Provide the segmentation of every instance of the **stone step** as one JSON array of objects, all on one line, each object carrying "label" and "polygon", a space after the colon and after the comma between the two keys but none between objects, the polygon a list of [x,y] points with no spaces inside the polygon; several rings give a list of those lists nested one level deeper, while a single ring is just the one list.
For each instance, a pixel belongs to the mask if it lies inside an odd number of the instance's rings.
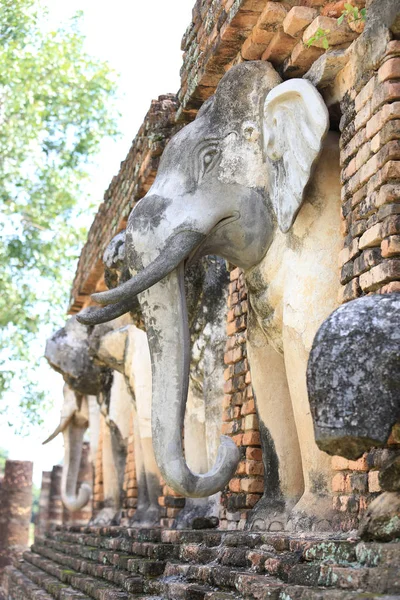
[{"label": "stone step", "polygon": [[52,600],[53,596],[50,595],[25,575],[19,570],[12,566],[5,567],[2,584],[4,592],[3,598],[12,598],[16,600]]},{"label": "stone step", "polygon": [[[90,597],[75,589],[62,583],[56,578],[50,575],[46,572],[25,561],[21,561],[18,569],[14,568],[8,568],[11,572],[5,576],[10,580],[6,589],[12,593],[13,600],[92,600]],[[134,595],[128,594],[129,600],[164,600],[161,596],[147,595]],[[124,597],[118,592],[106,590],[106,594],[101,596],[101,600],[118,600]],[[6,600],[6,596],[2,596]]]},{"label": "stone step", "polygon": [[[361,568],[349,562],[356,557],[353,545],[344,542],[337,545],[314,544],[293,552],[288,551],[276,552],[272,546],[264,544],[260,549],[249,550],[244,546],[239,546],[210,548],[200,544],[183,544],[179,551],[171,545],[133,542],[133,550],[139,543],[139,551],[142,556],[150,555],[152,559],[133,558],[128,554],[51,540],[38,539],[35,549],[40,553],[40,548],[49,546],[62,553],[66,553],[70,556],[78,556],[85,559],[148,576],[161,576],[164,567],[166,558],[170,555],[174,559],[194,564],[205,564],[216,562],[223,566],[249,568],[257,572],[274,576],[285,582],[302,585],[319,585],[349,589],[368,588],[366,582],[372,579],[368,567]],[[385,573],[390,582],[388,590],[392,592],[398,592],[395,581],[397,574],[390,568]],[[396,548],[374,548],[389,556],[389,552],[397,559]],[[382,586],[380,573],[376,572],[373,577],[373,590],[378,585]],[[328,565],[320,564],[317,559],[322,556],[328,563],[338,559],[339,565],[332,564]],[[371,561],[371,556],[366,554],[370,564],[375,564],[377,560]],[[119,538],[112,538],[115,542]]]},{"label": "stone step", "polygon": [[[38,557],[51,562],[54,576],[61,567],[73,570],[79,576],[87,579],[91,577],[115,586],[119,593],[128,593],[128,597],[204,599],[224,600],[228,598],[295,600],[350,600],[358,598],[385,598],[385,594],[400,600],[400,543],[366,543],[335,534],[310,534],[304,535],[254,532],[229,532],[214,530],[165,530],[155,529],[72,527],[49,532],[45,538],[36,538],[33,550]],[[81,592],[93,597],[86,589],[78,586]]]},{"label": "stone step", "polygon": [[62,582],[82,592],[95,600],[129,600],[132,594],[141,594],[143,591],[143,584],[142,580],[111,568],[107,571],[103,570],[100,576],[94,576],[90,575],[85,572],[80,572],[70,567],[67,560],[61,565],[59,561],[59,556],[52,552],[51,560],[32,552],[26,552],[23,559]]},{"label": "stone step", "polygon": [[228,567],[223,567],[219,565],[187,565],[172,563],[167,563],[164,572],[165,577],[173,577],[183,579],[189,582],[204,584],[221,589],[223,591],[237,591],[235,585],[236,577],[246,572],[245,571]]},{"label": "stone step", "polygon": [[163,597],[167,599],[176,600],[204,600],[208,597],[209,598],[213,591],[210,587],[181,581],[165,581],[163,589]]},{"label": "stone step", "polygon": [[35,538],[35,543],[42,544],[52,544],[56,547],[67,546],[74,552],[74,548],[86,548],[87,558],[94,557],[98,554],[100,556],[107,556],[107,550],[111,553],[128,553],[132,555],[158,560],[179,558],[180,546],[171,544],[133,541],[128,538],[117,538],[105,539],[101,546],[94,544],[95,539],[80,539],[74,538],[69,535],[61,537],[59,536],[55,537],[51,534],[45,538],[41,537]]},{"label": "stone step", "polygon": [[[198,563],[198,558],[190,555],[200,551],[196,545],[209,548],[222,547],[236,547],[245,546],[254,552],[251,561],[253,567],[257,562],[257,552],[261,552],[258,559],[262,560],[264,552],[294,552],[300,554],[302,560],[309,562],[333,563],[344,566],[357,561],[371,567],[387,561],[391,553],[396,559],[400,553],[400,544],[363,543],[358,540],[334,539],[327,537],[323,540],[307,537],[262,533],[240,532],[201,531],[184,530],[180,531],[142,530],[130,528],[124,529],[118,527],[106,528],[94,528],[83,527],[49,532],[46,537],[62,543],[70,543],[85,546],[126,552],[149,557],[152,552],[162,554],[168,557],[168,545],[180,546],[180,556],[187,556],[189,561],[194,560]],[[104,530],[113,532],[111,536],[104,535]],[[164,545],[158,550],[153,550],[157,545]],[[76,529],[84,531],[70,531],[70,529]],[[387,546],[394,546],[390,550]],[[206,555],[206,551],[200,550]]]},{"label": "stone step", "polygon": [[[164,598],[174,597],[175,592],[170,591],[170,580],[147,580],[141,577],[134,576],[131,571],[121,570],[121,566],[116,566],[112,564],[98,564],[87,558],[82,560],[74,556],[65,555],[42,543],[34,545],[26,558],[44,570],[52,573],[62,579],[63,575],[62,565],[68,567],[75,576],[71,580],[79,589],[84,590],[96,599],[95,587],[88,576],[96,577],[97,581],[101,577],[116,584],[119,588],[123,588],[131,594],[151,593]],[[186,584],[187,592],[185,597],[183,587],[179,597],[194,599],[204,597],[213,590],[209,588],[201,589],[195,585],[192,591],[192,584]],[[135,572],[146,572],[145,565],[150,564],[155,565],[156,561],[149,561],[145,559],[134,559],[127,557],[126,565]],[[75,577],[80,575],[85,578],[83,584]],[[60,545],[53,541],[52,545]],[[162,563],[162,570],[166,563]],[[122,595],[117,598],[126,598]]]},{"label": "stone step", "polygon": [[[43,541],[38,539],[32,547],[37,554],[41,554],[47,557],[55,556],[50,551],[56,551],[59,555],[66,554],[70,563],[73,567],[77,564],[82,566],[85,564],[88,569],[90,564],[92,570],[96,570],[96,565],[101,565],[102,570],[106,567],[113,567],[148,577],[156,577],[163,574],[165,565],[165,561],[140,557],[136,558],[129,555],[109,551],[95,550],[85,547],[80,547],[76,545],[59,543],[52,540]],[[76,564],[75,559],[84,559],[84,561],[79,560]]]},{"label": "stone step", "polygon": [[[114,565],[94,565],[88,558],[83,561],[71,556],[65,555],[40,543],[33,546],[33,552],[27,558],[40,568],[56,576],[62,581],[64,577],[68,583],[73,582],[74,586],[94,597],[96,591],[92,584],[88,590],[88,581],[81,582],[76,576],[80,572],[84,574],[89,573],[109,579],[115,583],[126,587],[125,571],[116,570]],[[283,589],[283,583],[274,578],[264,575],[248,575],[244,572],[231,574],[228,566],[214,566],[212,585],[226,585],[230,576],[229,584],[245,597],[251,599],[255,598],[272,597],[278,598],[278,592]],[[184,597],[193,600],[206,598],[213,590],[206,584],[191,583],[186,581],[177,581],[177,576],[172,576],[153,583],[156,587],[155,591],[164,597],[179,600]],[[228,553],[226,562],[235,564],[241,562],[235,554]],[[128,588],[129,592],[151,591],[144,589],[143,584],[141,589]],[[68,569],[65,573],[60,565],[75,569],[74,576]],[[34,552],[39,551],[52,562]],[[232,552],[238,548],[230,548]],[[60,545],[53,541],[53,545]],[[240,557],[244,555],[241,551]]]},{"label": "stone step", "polygon": [[[283,573],[289,564],[294,564],[300,560],[334,562],[339,565],[348,565],[351,561],[356,559],[355,545],[348,542],[312,543],[301,540],[292,540],[290,544],[281,544],[281,538],[273,538],[269,536],[268,541],[274,541],[278,549],[271,544],[265,544],[260,536],[253,538],[252,547],[237,544],[239,536],[228,536],[224,545],[212,546],[217,540],[210,538],[201,543],[184,543],[171,549],[172,545],[162,543],[158,544],[138,542],[132,542],[126,538],[117,538],[103,539],[100,547],[99,540],[94,537],[75,536],[68,533],[61,537],[50,534],[45,540],[38,538],[38,542],[46,543],[55,542],[61,545],[71,544],[71,553],[74,545],[78,548],[87,547],[87,557],[95,559],[96,547],[99,551],[103,548],[113,551],[109,556],[113,556],[114,552],[123,552],[145,557],[150,557],[158,560],[174,558],[193,563],[207,563],[217,559],[223,564],[230,564],[234,566],[246,566],[261,571],[267,560],[267,572],[270,567],[268,559],[280,559]],[[107,561],[107,554],[99,554]],[[254,544],[261,544],[260,548],[254,547]],[[244,541],[248,541],[249,536],[245,536]]]},{"label": "stone step", "polygon": [[[382,569],[350,569],[336,566],[320,567],[321,571],[317,571],[318,576],[314,578],[314,574],[308,571],[309,565],[299,565],[307,570],[291,574],[289,585],[282,585],[285,592],[289,587],[296,596],[311,588],[318,589],[320,594],[324,591],[320,588],[336,587],[340,590],[331,590],[333,594],[329,594],[327,589],[325,595],[340,598],[343,594],[361,589],[368,590],[374,594],[390,593],[395,594],[400,594],[400,574],[398,568]],[[250,573],[245,569],[234,569],[217,565],[187,565],[167,563],[165,570],[165,577],[178,577],[190,582],[203,583],[225,590],[230,589],[241,590],[237,583]],[[269,582],[284,584],[281,580],[263,575],[265,579],[256,580],[252,579],[247,581],[258,583]],[[355,596],[350,594],[349,598]]]},{"label": "stone step", "polygon": [[[284,550],[278,551],[270,544],[264,544],[259,548],[249,549],[245,546],[236,545],[211,548],[202,544],[184,544],[179,547],[171,544],[144,542],[132,542],[131,550],[139,552],[139,556],[152,558],[135,558],[119,552],[57,541],[49,539],[38,539],[35,549],[46,556],[50,547],[61,553],[129,571],[148,577],[162,576],[165,560],[170,558],[194,565],[214,563],[220,565],[218,571],[222,577],[230,577],[229,572],[223,571],[221,567],[246,568],[275,577],[282,581],[293,585],[334,587],[349,590],[365,589],[381,593],[385,592],[396,593],[400,592],[397,582],[400,578],[398,567],[385,567],[383,571],[375,566],[384,556],[388,565],[398,560],[400,544],[364,544],[360,553],[368,567],[350,562],[355,559],[358,546],[341,540],[337,543],[293,541],[288,545],[294,551]],[[121,548],[122,538],[110,538],[115,548]],[[322,558],[328,564],[322,564],[318,561]],[[232,536],[231,541],[237,543]],[[340,563],[334,565],[335,560]],[[221,582],[214,584],[221,586]]]},{"label": "stone step", "polygon": [[77,600],[91,600],[88,596],[66,584],[59,581],[56,577],[52,576],[31,564],[24,561],[19,564],[20,571],[33,582],[42,588],[44,588],[49,595],[56,599],[65,598]]}]

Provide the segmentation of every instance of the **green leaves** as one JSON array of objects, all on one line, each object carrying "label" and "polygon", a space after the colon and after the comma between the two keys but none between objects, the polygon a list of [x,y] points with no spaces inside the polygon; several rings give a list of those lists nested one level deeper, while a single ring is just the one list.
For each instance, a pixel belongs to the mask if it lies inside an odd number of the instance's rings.
[{"label": "green leaves", "polygon": [[366,8],[359,9],[358,7],[353,5],[349,3],[344,3],[344,9],[341,15],[337,21],[340,25],[346,17],[347,22],[366,21]]},{"label": "green leaves", "polygon": [[43,335],[44,324],[54,327],[62,325],[75,265],[85,234],[80,224],[82,216],[92,211],[83,189],[88,163],[98,151],[100,141],[106,136],[114,136],[117,132],[117,115],[115,104],[116,75],[107,64],[87,54],[84,48],[84,38],[79,29],[80,13],[66,25],[54,31],[48,31],[45,12],[39,0],[0,0],[0,287],[0,401],[6,390],[13,387],[13,380],[24,381],[24,393],[21,400],[26,415],[33,414],[35,405],[42,403],[44,390],[34,386],[35,378],[34,368],[43,349],[32,348]]},{"label": "green leaves", "polygon": [[315,42],[319,40],[322,40],[322,45],[324,49],[328,49],[329,47],[329,43],[327,37],[327,36],[330,32],[330,29],[326,29],[318,28],[315,33],[307,42],[307,46],[310,47]]},{"label": "green leaves", "polygon": [[[345,3],[341,16],[337,19],[337,23],[341,25],[346,17],[348,23],[359,21],[366,21],[366,8],[359,9],[359,8],[349,3]],[[318,28],[315,33],[306,43],[307,46],[310,47],[318,40],[322,40],[322,46],[326,51],[330,47],[327,35],[330,33],[330,29],[326,29]]]}]

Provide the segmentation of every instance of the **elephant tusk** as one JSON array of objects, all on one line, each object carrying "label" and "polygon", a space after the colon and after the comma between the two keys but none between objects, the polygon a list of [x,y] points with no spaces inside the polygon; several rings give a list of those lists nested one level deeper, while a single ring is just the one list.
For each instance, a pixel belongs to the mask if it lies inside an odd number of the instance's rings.
[{"label": "elephant tusk", "polygon": [[66,417],[62,418],[60,423],[52,434],[43,442],[42,441],[42,445],[44,445],[48,443],[57,437],[58,434],[63,432],[66,428],[74,416],[76,411],[74,410]]},{"label": "elephant tusk", "polygon": [[56,429],[46,440],[42,442],[42,445],[44,445],[48,443],[54,439],[58,434],[62,432],[64,428],[61,423],[59,425]]},{"label": "elephant tusk", "polygon": [[84,309],[77,314],[77,320],[84,325],[94,325],[107,322],[113,319],[115,319],[125,314],[134,308],[134,299],[130,299],[129,301],[124,301],[100,308],[90,307]]},{"label": "elephant tusk", "polygon": [[[123,302],[128,300],[154,285],[173,271],[189,254],[194,249],[205,239],[205,235],[197,231],[185,230],[172,235],[166,243],[164,248],[154,261],[152,262],[128,281],[113,289],[108,291],[92,294],[92,299],[102,305],[106,305]],[[89,324],[87,320],[83,321],[78,317],[81,323]],[[100,311],[96,314],[100,317]],[[128,312],[128,308],[123,312]],[[131,308],[132,300],[129,305]],[[118,316],[125,313],[119,313]],[[117,318],[113,316],[109,318]]]}]

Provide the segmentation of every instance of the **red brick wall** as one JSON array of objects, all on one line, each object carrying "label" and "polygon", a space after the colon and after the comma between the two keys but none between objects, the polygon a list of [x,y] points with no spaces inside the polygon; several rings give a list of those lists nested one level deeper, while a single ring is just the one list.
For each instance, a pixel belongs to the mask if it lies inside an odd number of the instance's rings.
[{"label": "red brick wall", "polygon": [[128,216],[136,202],[145,195],[153,183],[157,170],[160,157],[167,142],[179,128],[175,123],[175,117],[177,102],[173,94],[164,95],[153,101],[141,127],[134,140],[126,158],[122,161],[119,173],[113,178],[109,187],[104,194],[104,199],[99,208],[89,232],[87,240],[80,256],[71,294],[70,313],[76,313],[90,301],[89,296],[95,289],[103,274],[104,269],[102,259],[104,251],[113,236],[125,227]]},{"label": "red brick wall", "polygon": [[[377,70],[371,73],[367,82],[354,88],[342,103],[343,116],[341,125],[342,201],[342,220],[344,239],[344,246],[339,258],[340,273],[342,288],[340,300],[346,302],[366,294],[400,292],[400,71],[400,41],[391,41],[388,45],[385,55]],[[343,525],[357,526],[358,518],[380,491],[378,479],[380,469],[400,447],[399,426],[393,432],[386,449],[374,449],[355,462],[335,456],[332,463],[336,473],[333,478],[334,506],[344,513]]]},{"label": "red brick wall", "polygon": [[224,389],[224,404],[222,433],[231,437],[240,449],[241,453],[241,459],[234,477],[222,495],[221,527],[231,529],[244,526],[247,512],[253,507],[260,498],[263,491],[263,466],[261,454],[260,437],[249,368],[246,346],[247,320],[247,290],[243,274],[240,269],[236,268],[231,271],[228,301],[227,332],[227,340],[224,360],[227,366],[224,375],[225,380]]},{"label": "red brick wall", "polygon": [[360,90],[354,90],[354,99],[344,107],[341,143],[343,215],[344,247],[340,255],[341,279],[343,286],[342,298],[343,302],[371,292],[385,293],[400,290],[400,41],[391,41],[380,67]]},{"label": "red brick wall", "polygon": [[[267,60],[280,70],[284,78],[301,77],[325,51],[320,41],[312,42],[311,48],[302,41],[311,39],[317,29],[322,28],[332,31],[328,36],[330,49],[337,47],[345,48],[363,28],[362,22],[350,27],[346,20],[338,27],[337,18],[341,15],[345,2],[330,2],[326,0],[299,0],[295,2],[273,2],[266,0],[222,0],[218,2],[211,0],[197,0],[193,10],[192,22],[189,26],[183,38],[181,47],[184,52],[183,63],[181,71],[181,87],[178,96],[181,105],[177,114],[178,120],[192,120],[203,101],[213,94],[216,86],[223,75],[232,65],[245,60]],[[358,7],[366,6],[364,0],[355,0]]]}]

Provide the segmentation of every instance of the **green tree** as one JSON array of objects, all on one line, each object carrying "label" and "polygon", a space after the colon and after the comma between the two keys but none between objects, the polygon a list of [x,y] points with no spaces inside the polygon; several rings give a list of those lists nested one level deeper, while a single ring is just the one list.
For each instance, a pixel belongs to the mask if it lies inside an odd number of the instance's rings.
[{"label": "green tree", "polygon": [[8,457],[8,451],[5,449],[0,447],[0,476],[4,474],[5,464]]},{"label": "green tree", "polygon": [[0,411],[5,409],[5,393],[17,385],[22,411],[31,421],[40,418],[40,407],[45,395],[45,388],[36,382],[35,370],[43,350],[36,341],[44,324],[59,325],[66,308],[74,268],[85,233],[82,223],[82,214],[90,208],[84,192],[87,164],[98,150],[102,138],[116,135],[118,117],[115,107],[116,77],[107,64],[87,54],[84,48],[84,38],[79,28],[81,14],[77,14],[69,23],[52,31],[39,0],[0,0],[0,330]]}]

